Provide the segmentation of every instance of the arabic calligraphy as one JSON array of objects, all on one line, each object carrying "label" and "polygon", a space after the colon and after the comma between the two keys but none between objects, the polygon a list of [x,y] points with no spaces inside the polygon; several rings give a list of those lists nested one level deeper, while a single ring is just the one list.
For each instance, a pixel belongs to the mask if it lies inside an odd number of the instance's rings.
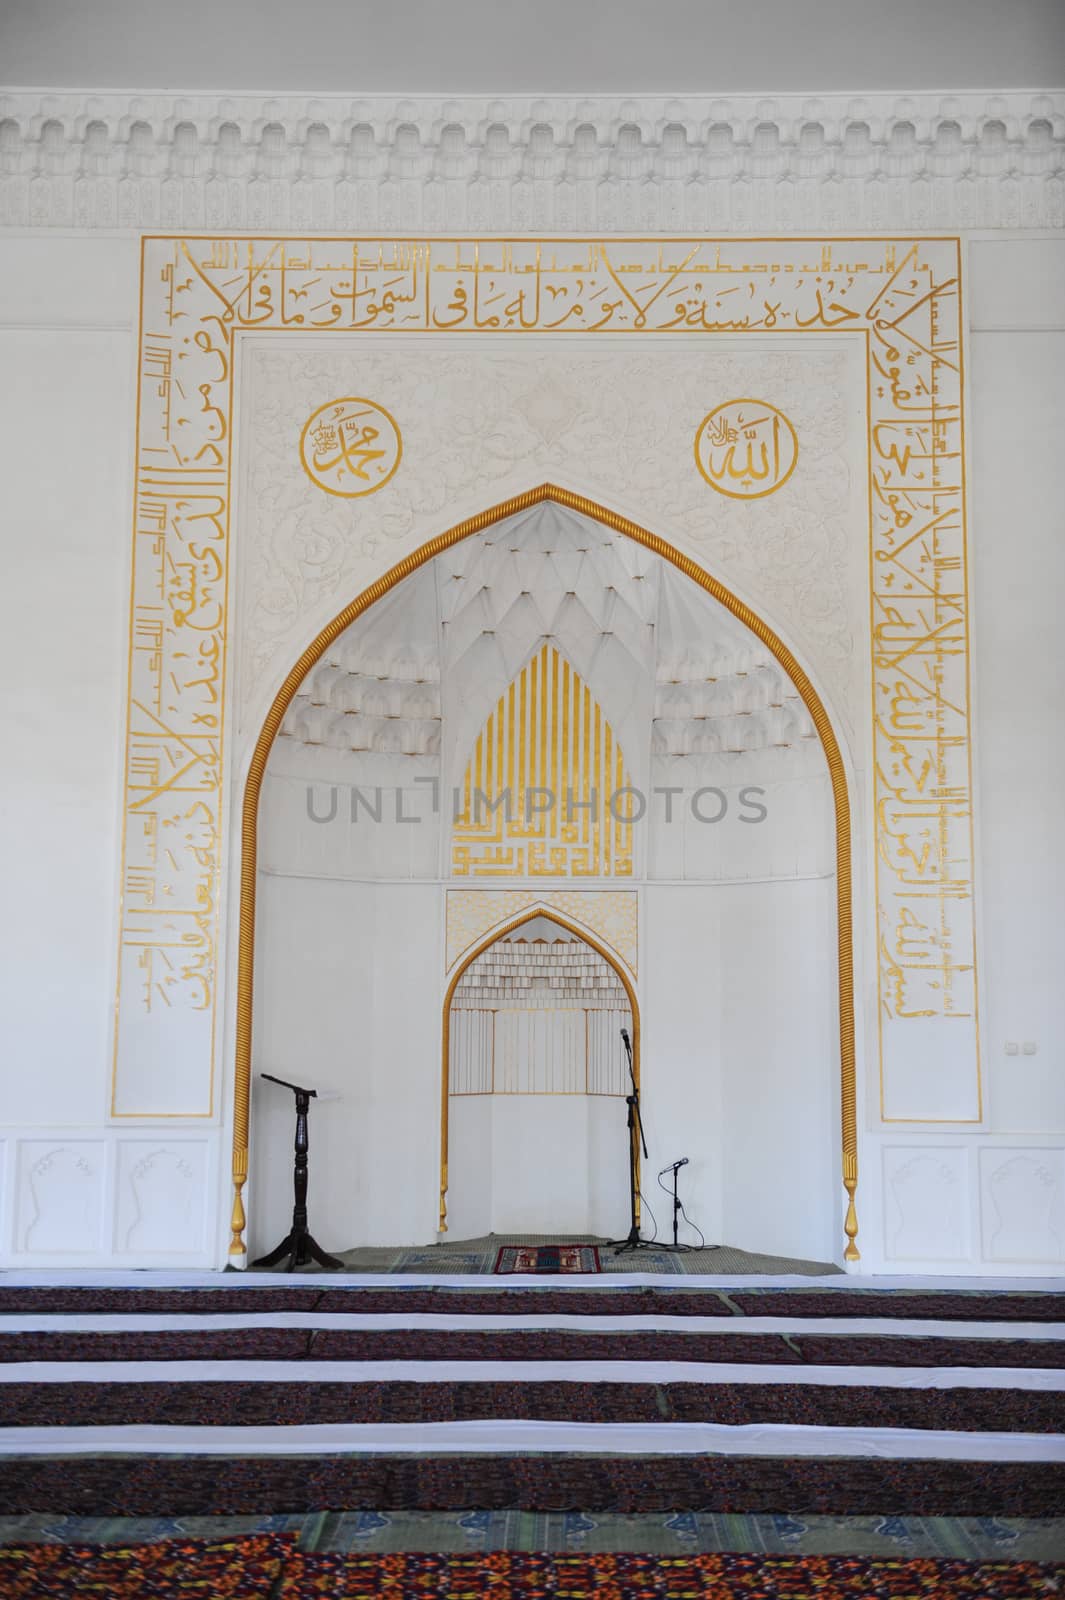
[{"label": "arabic calligraphy", "polygon": [[[872,622],[870,664],[874,753],[870,815],[877,892],[878,1024],[884,1083],[907,1082],[908,1103],[883,1102],[887,1118],[923,1115],[915,1074],[901,1071],[926,1029],[929,1059],[941,1059],[945,1033],[955,1058],[969,1063],[973,1117],[979,1114],[963,455],[959,243],[955,239],[363,239],[148,236],[144,238],[124,840],[124,872],[114,1110],[118,1114],[209,1115],[213,1102],[224,819],[231,486],[236,350],[257,330],[314,340],[336,330],[473,338],[511,332],[552,337],[651,336],[642,352],[652,366],[655,341],[755,334],[791,340],[856,334],[866,352]],[[699,430],[698,461],[706,481],[745,500],[772,491],[794,467],[794,430],[772,427],[776,409],[747,400],[714,409]],[[379,405],[331,441],[329,407],[370,405],[345,398],[309,418],[305,465],[326,492],[368,494],[400,460],[399,430]],[[177,1058],[203,1066],[195,1096],[176,1087],[168,1064]]]},{"label": "arabic calligraphy", "polygon": [[402,443],[398,425],[384,408],[366,399],[350,397],[329,402],[316,410],[306,422],[300,437],[300,460],[305,472],[317,486],[329,493],[344,498],[356,498],[374,493],[388,483],[398,469],[402,454]]},{"label": "arabic calligraphy", "polygon": [[776,407],[759,400],[741,399],[723,403],[708,413],[700,425],[695,438],[695,459],[700,472],[707,482],[720,493],[736,499],[757,499],[771,494],[785,483],[795,468],[799,452],[796,432],[788,418]]}]

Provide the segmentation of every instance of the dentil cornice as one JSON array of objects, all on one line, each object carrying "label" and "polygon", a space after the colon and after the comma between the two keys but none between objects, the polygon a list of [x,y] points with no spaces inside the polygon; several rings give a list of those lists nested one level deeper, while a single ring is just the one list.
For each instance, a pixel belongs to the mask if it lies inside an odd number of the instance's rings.
[{"label": "dentil cornice", "polygon": [[181,230],[419,232],[848,232],[1060,227],[1065,223],[1065,90],[848,96],[433,99],[179,95],[14,90],[0,97],[0,225]]}]

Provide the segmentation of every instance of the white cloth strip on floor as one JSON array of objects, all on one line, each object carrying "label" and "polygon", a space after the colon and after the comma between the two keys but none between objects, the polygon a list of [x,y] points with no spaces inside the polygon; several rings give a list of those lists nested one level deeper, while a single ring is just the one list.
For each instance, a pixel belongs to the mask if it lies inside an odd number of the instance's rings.
[{"label": "white cloth strip on floor", "polygon": [[0,1313],[0,1355],[5,1334],[24,1332],[200,1332],[269,1329],[372,1331],[398,1330],[505,1331],[515,1332],[557,1329],[591,1332],[662,1331],[732,1335],[771,1334],[834,1334],[1040,1340],[1065,1340],[1065,1323],[952,1321],[928,1319],[711,1316],[674,1316],[653,1313],[619,1316],[517,1313],[511,1315],[424,1313],[292,1312],[232,1313]]},{"label": "white cloth strip on floor", "polygon": [[832,1366],[670,1361],[439,1361],[417,1360],[349,1361],[183,1361],[19,1362],[0,1365],[0,1385],[76,1383],[207,1383],[380,1384],[405,1382],[426,1385],[461,1382],[508,1383],[694,1383],[728,1385],[754,1384],[922,1389],[990,1389],[1065,1392],[1065,1369],[1017,1368]]},{"label": "white cloth strip on floor", "polygon": [[73,1268],[8,1271],[0,1281],[0,1287],[187,1288],[249,1289],[268,1288],[372,1288],[402,1291],[406,1288],[489,1289],[521,1288],[597,1290],[631,1287],[651,1287],[668,1292],[710,1288],[742,1292],[751,1288],[824,1288],[838,1290],[975,1290],[985,1292],[1026,1292],[1065,1293],[1065,1279],[1060,1275],[1022,1278],[927,1276],[876,1277],[845,1273],[824,1276],[708,1274],[677,1275],[648,1272],[593,1274],[526,1274],[300,1273],[296,1274],[198,1269],[178,1270],[92,1270]]},{"label": "white cloth strip on floor", "polygon": [[486,1421],[402,1424],[325,1424],[300,1426],[234,1427],[143,1425],[96,1427],[0,1428],[0,1456],[87,1454],[263,1455],[413,1453],[429,1456],[453,1453],[529,1454],[535,1452],[626,1454],[712,1455],[1043,1462],[1065,1461],[1065,1438],[1039,1434],[944,1432],[914,1429],[823,1427],[759,1424],[735,1426],[699,1423],[596,1424],[557,1422],[490,1420]]}]

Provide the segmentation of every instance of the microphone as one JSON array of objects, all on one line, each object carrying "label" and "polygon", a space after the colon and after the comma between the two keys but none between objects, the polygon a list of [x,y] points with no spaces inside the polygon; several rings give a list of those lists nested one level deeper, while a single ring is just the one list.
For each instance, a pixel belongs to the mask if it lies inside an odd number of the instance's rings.
[{"label": "microphone", "polygon": [[621,1035],[626,1047],[629,1048],[630,1044],[629,1034],[626,1028],[622,1027],[620,1031]]},{"label": "microphone", "polygon": [[676,1170],[689,1163],[689,1158],[685,1157],[661,1170],[658,1176],[662,1176],[666,1172]]}]

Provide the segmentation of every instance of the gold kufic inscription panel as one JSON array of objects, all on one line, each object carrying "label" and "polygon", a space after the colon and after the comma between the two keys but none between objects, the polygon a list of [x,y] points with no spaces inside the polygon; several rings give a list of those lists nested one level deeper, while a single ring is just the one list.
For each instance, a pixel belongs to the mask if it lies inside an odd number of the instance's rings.
[{"label": "gold kufic inscription panel", "polygon": [[[122,914],[114,1108],[119,1115],[211,1113],[221,825],[234,333],[257,331],[489,334],[728,336],[851,333],[865,341],[867,364],[872,660],[880,1035],[882,1064],[926,1027],[972,1064],[973,1117],[979,1116],[973,919],[959,243],[956,239],[400,240],[148,237],[143,240],[140,366]],[[199,1089],[170,1104],[168,1061],[200,1064]],[[887,1113],[908,1120],[921,1108],[887,1106]]]},{"label": "gold kufic inscription panel", "polygon": [[459,811],[452,829],[451,872],[455,878],[626,877],[633,876],[633,792],[621,747],[592,692],[554,645],[545,642],[503,693],[479,734],[465,771]]}]

